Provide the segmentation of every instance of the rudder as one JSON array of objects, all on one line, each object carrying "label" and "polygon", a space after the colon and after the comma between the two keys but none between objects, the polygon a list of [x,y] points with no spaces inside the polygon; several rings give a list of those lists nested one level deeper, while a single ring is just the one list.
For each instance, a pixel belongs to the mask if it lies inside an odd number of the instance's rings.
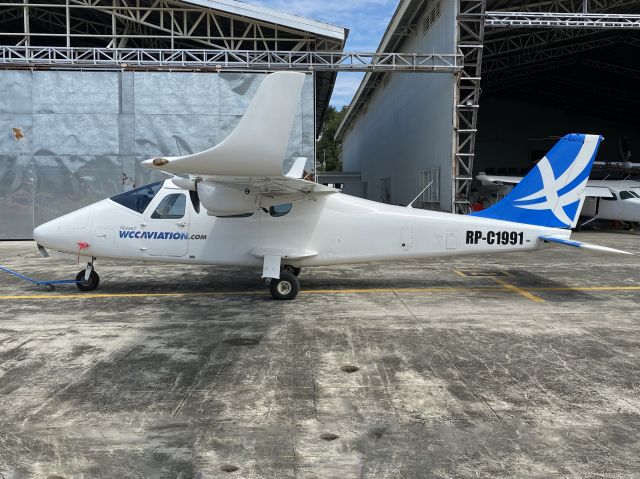
[{"label": "rudder", "polygon": [[598,147],[603,138],[598,135],[570,134],[563,137],[513,189],[504,199],[487,209],[471,214],[475,216],[534,225],[561,228],[570,228],[577,222],[584,198],[584,192]]}]

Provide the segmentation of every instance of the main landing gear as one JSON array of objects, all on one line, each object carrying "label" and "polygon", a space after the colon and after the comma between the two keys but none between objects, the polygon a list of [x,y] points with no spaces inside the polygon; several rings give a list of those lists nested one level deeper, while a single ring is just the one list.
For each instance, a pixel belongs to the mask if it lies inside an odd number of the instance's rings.
[{"label": "main landing gear", "polygon": [[300,283],[298,277],[302,269],[289,265],[283,265],[280,272],[280,278],[271,278],[269,282],[269,286],[272,297],[276,300],[292,300],[296,298],[300,290]]},{"label": "main landing gear", "polygon": [[87,267],[79,272],[76,277],[76,285],[80,291],[93,291],[98,287],[100,279],[93,266],[93,262],[96,258],[92,258],[92,261],[87,263]]}]

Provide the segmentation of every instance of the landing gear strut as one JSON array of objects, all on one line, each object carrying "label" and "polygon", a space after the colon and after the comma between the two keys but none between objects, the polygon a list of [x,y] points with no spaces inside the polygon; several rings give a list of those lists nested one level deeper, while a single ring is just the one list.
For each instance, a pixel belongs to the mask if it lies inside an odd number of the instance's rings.
[{"label": "landing gear strut", "polygon": [[283,265],[282,268],[283,271],[286,271],[298,277],[301,272],[301,268],[292,266],[293,265]]},{"label": "landing gear strut", "polygon": [[100,279],[98,274],[94,271],[93,262],[96,258],[92,258],[92,261],[87,263],[87,267],[79,272],[76,277],[76,285],[80,291],[93,291],[98,287]]},{"label": "landing gear strut", "polygon": [[269,283],[270,291],[273,298],[277,300],[293,300],[298,295],[300,288],[300,284],[297,276],[285,269],[280,273],[280,278],[272,278]]}]

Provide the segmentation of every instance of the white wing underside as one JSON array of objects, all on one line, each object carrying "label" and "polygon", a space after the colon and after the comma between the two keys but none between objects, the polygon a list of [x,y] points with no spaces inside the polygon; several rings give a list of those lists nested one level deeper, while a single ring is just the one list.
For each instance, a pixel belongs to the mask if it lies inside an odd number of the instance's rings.
[{"label": "white wing underside", "polygon": [[[253,193],[258,194],[263,197],[272,198],[280,198],[293,196],[302,198],[306,196],[317,196],[330,194],[340,192],[337,189],[313,182],[302,179],[283,177],[242,177],[220,176],[206,176],[202,178],[209,182],[232,189],[242,191],[248,189]],[[288,199],[288,201],[293,201],[293,199]]]}]

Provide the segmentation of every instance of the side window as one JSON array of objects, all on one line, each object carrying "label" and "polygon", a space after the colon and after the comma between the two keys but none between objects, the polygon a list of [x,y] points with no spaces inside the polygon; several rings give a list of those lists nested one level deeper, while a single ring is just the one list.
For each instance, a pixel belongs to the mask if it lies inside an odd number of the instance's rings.
[{"label": "side window", "polygon": [[634,198],[634,195],[631,193],[627,191],[620,191],[619,196],[620,194],[620,199],[623,200]]},{"label": "side window", "polygon": [[279,217],[284,216],[290,212],[292,208],[292,203],[287,203],[283,204],[277,205],[269,207],[269,214],[273,217]]},{"label": "side window", "polygon": [[617,199],[617,198],[616,194],[612,191],[611,190],[612,197],[603,197],[600,199],[604,200],[611,201],[616,201]]},{"label": "side window", "polygon": [[186,195],[181,193],[176,194],[169,194],[162,199],[151,216],[152,219],[179,219],[183,217],[185,213],[186,201]]}]

